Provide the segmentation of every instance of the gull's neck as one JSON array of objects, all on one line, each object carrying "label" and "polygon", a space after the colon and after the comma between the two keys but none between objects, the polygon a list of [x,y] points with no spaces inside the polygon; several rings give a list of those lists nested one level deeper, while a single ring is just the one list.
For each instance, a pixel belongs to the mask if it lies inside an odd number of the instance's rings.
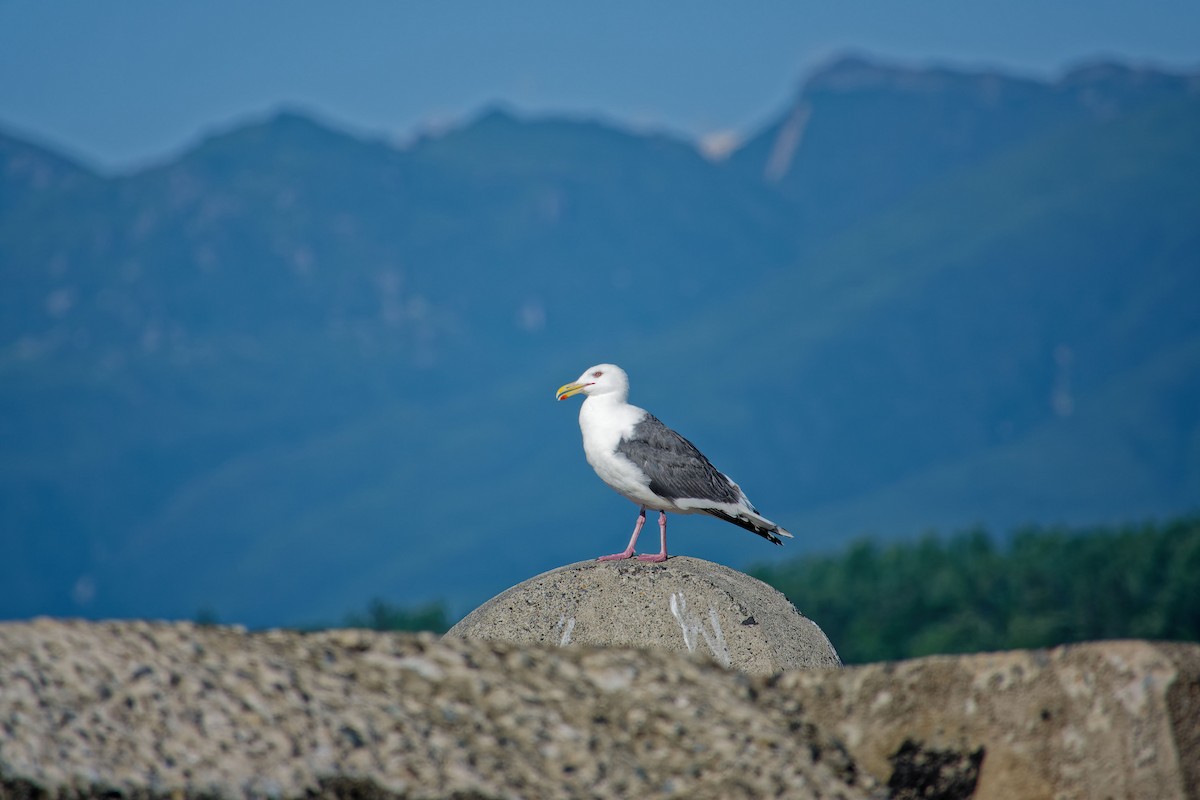
[{"label": "gull's neck", "polygon": [[579,423],[583,432],[585,451],[589,453],[589,461],[602,456],[615,448],[622,437],[626,436],[645,412],[626,403],[627,393],[619,391],[605,394],[586,397],[580,407]]}]

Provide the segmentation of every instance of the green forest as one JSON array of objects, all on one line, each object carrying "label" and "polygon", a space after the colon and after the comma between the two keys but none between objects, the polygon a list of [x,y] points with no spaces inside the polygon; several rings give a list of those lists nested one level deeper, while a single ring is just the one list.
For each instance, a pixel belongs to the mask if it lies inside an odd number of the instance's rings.
[{"label": "green forest", "polygon": [[[818,622],[846,663],[861,663],[934,654],[1042,647],[1095,639],[1130,638],[1200,641],[1200,514],[1161,522],[1097,528],[1026,527],[1001,541],[981,529],[886,544],[859,540],[838,554],[805,556],[774,565],[751,568],[748,572],[782,591],[800,611]],[[346,625],[384,630],[446,630],[451,620],[440,603],[409,609],[375,599],[365,611],[346,616]]]},{"label": "green forest", "polygon": [[1026,527],[1000,542],[981,529],[883,545],[861,540],[837,555],[801,557],[789,562],[750,569],[750,573],[781,590],[801,612],[818,622],[847,664],[938,654],[1041,647],[1088,640],[1123,638],[1200,640],[1200,516],[1189,516],[1164,522],[1097,528]]},{"label": "green forest", "polygon": [[393,605],[379,598],[371,600],[365,612],[354,612],[346,615],[344,623],[347,628],[367,628],[379,631],[430,631],[443,634],[451,625],[444,604],[433,603],[411,608]]}]

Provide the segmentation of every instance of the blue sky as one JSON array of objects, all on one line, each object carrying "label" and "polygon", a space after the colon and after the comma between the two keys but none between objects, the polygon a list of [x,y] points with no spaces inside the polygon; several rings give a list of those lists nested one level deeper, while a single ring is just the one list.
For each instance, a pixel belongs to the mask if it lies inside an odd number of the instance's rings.
[{"label": "blue sky", "polygon": [[298,0],[0,0],[0,127],[53,145],[102,168],[118,169],[169,155],[209,130],[286,105],[306,107],[345,127],[404,139],[424,127],[451,124],[493,101],[526,111],[583,114],[697,138],[723,131],[748,132],[781,109],[808,69],[848,49],[906,62],[1001,68],[1014,73],[1051,77],[1067,66],[1102,56],[1190,71],[1200,67],[1200,1],[1166,0],[1142,4],[1126,0],[967,2],[963,0],[844,0],[819,3],[775,0],[748,3],[536,0],[525,2],[302,2]]}]

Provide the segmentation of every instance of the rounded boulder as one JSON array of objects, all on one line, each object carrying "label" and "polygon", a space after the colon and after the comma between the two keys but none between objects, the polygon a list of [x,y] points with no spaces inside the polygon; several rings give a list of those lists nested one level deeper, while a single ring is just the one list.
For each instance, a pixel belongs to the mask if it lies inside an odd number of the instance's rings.
[{"label": "rounded boulder", "polygon": [[795,669],[841,667],[841,662],[834,648],[817,624],[800,613],[781,592],[746,574],[702,559],[676,556],[655,565],[631,560],[615,562],[584,561],[551,570],[506,590],[470,613],[445,635],[451,637],[504,640],[522,644],[577,645],[653,648],[704,655],[725,667],[752,674],[768,674]]}]

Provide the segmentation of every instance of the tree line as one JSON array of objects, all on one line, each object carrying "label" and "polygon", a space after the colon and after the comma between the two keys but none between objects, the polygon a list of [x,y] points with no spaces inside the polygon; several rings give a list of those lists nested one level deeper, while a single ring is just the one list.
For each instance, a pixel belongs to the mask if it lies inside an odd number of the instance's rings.
[{"label": "tree line", "polygon": [[1087,640],[1127,638],[1200,641],[1200,514],[1165,521],[1109,527],[1025,527],[1000,541],[979,528],[944,537],[929,534],[917,540],[883,544],[859,540],[837,555],[812,555],[750,570],[751,574],[781,590],[802,612],[819,623],[847,664],[898,659],[934,654],[1044,647]]}]

